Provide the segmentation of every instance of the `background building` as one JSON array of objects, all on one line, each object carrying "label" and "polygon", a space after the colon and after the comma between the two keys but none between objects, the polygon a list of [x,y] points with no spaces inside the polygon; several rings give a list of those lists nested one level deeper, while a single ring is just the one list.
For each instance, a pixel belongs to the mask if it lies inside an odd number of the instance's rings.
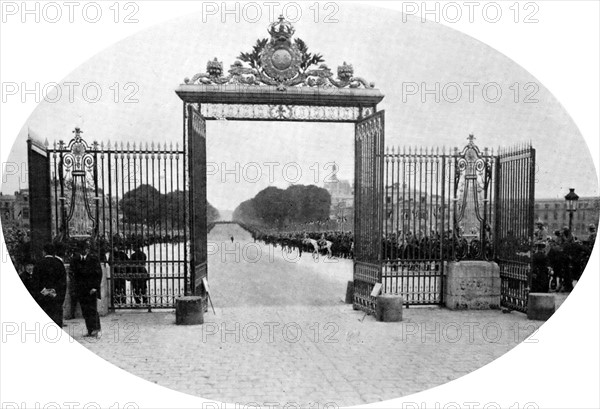
[{"label": "background building", "polygon": [[354,194],[353,187],[349,180],[341,180],[337,178],[337,166],[334,165],[333,173],[329,181],[324,182],[324,188],[329,192],[331,196],[330,219],[344,224],[342,230],[350,230],[354,219]]},{"label": "background building", "polygon": [[0,192],[0,216],[2,219],[2,223],[8,227],[23,227],[28,228],[30,224],[29,192],[28,189],[22,189],[13,193],[15,195],[6,195]]},{"label": "background building", "polygon": [[[561,229],[569,224],[569,216],[566,202],[564,198],[556,198],[552,199],[535,199],[535,220],[542,220],[547,228],[548,232],[551,233],[556,230]],[[597,228],[600,216],[600,197],[580,197],[577,203],[577,210],[573,216],[573,234],[581,239],[586,238],[588,234],[588,226],[593,223]]]}]

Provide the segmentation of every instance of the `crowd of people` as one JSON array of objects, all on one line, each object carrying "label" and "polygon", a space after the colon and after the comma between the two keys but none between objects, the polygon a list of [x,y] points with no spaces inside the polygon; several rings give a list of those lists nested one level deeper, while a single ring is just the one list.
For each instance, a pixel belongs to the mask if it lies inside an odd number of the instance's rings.
[{"label": "crowd of people", "polygon": [[315,248],[312,242],[316,242],[318,253],[337,258],[341,258],[352,259],[354,255],[354,238],[352,232],[335,231],[321,232],[296,231],[292,232],[262,231],[260,228],[239,223],[241,227],[250,232],[254,240],[278,247],[287,252],[297,251],[301,257],[303,253],[315,253]]},{"label": "crowd of people", "polygon": [[488,259],[492,257],[492,243],[488,240],[482,246],[479,236],[467,240],[459,228],[455,236],[451,230],[446,231],[443,235],[436,231],[431,231],[429,235],[425,234],[421,231],[415,234],[411,231],[392,233],[383,238],[382,247],[384,260],[416,260],[447,259],[447,260],[468,258],[473,259]]},{"label": "crowd of people", "polygon": [[[149,274],[146,268],[147,256],[141,249],[151,243],[178,241],[178,237],[144,237],[114,237],[112,250],[106,240],[80,240],[68,245],[60,242],[45,244],[43,258],[34,260],[25,254],[20,261],[20,276],[26,288],[39,305],[60,327],[63,323],[63,305],[67,289],[67,273],[71,282],[70,288],[73,305],[80,304],[89,336],[95,336],[100,330],[100,322],[97,310],[97,300],[100,296],[100,284],[102,277],[101,262],[108,262],[113,267],[112,302],[116,304],[135,303],[141,306],[148,304],[148,286]],[[567,227],[549,234],[539,220],[534,235],[534,243],[521,243],[509,234],[499,245],[497,257],[503,258],[509,253],[516,257],[516,261],[531,262],[532,268],[529,282],[530,292],[569,292],[584,271],[596,239],[596,227],[590,224],[587,236],[581,239],[575,237]],[[278,247],[283,251],[314,254],[318,253],[337,258],[353,259],[354,255],[354,237],[352,232],[333,231],[323,232],[296,231],[292,232],[265,231],[258,227],[237,223],[251,234],[254,240]],[[457,246],[450,238],[451,232],[442,237],[434,233],[429,236],[407,234],[403,235],[391,235],[383,240],[383,255],[386,260],[409,259],[423,259],[442,256],[450,256]],[[126,298],[126,280],[131,282],[132,300]],[[65,261],[70,265],[68,273],[65,267]],[[469,248],[474,248],[472,240]]]},{"label": "crowd of people", "polygon": [[102,271],[97,249],[91,241],[86,240],[78,243],[75,250],[68,254],[66,246],[61,242],[45,244],[43,248],[43,257],[35,263],[30,257],[23,260],[24,267],[20,274],[20,278],[31,295],[38,304],[59,327],[63,327],[63,305],[65,301],[67,290],[67,270],[65,266],[65,257],[68,256],[70,260],[69,278],[71,282],[70,293],[74,305],[79,302],[87,329],[87,336],[97,337],[101,329],[97,305],[97,301],[101,296],[101,289]]},{"label": "crowd of people", "polygon": [[532,255],[532,270],[530,292],[570,292],[573,288],[573,283],[579,280],[590,257],[597,233],[596,226],[592,224],[588,228],[588,236],[582,239],[575,237],[567,226],[550,234],[545,230],[543,222],[538,221],[534,236],[534,251]]}]

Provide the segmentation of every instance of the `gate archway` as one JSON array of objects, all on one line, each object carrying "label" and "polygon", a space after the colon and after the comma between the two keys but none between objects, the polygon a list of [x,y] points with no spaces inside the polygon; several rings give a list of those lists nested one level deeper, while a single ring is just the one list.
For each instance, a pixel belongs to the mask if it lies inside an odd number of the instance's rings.
[{"label": "gate archway", "polygon": [[321,58],[311,59],[302,40],[292,38],[296,29],[281,16],[278,21],[269,26],[270,39],[257,42],[253,55],[242,55],[250,68],[237,59],[225,76],[222,63],[216,59],[207,62],[206,72],[197,74],[177,88],[176,92],[183,102],[183,119],[190,166],[191,274],[191,281],[194,293],[206,299],[203,278],[207,278],[206,167],[206,120],[328,122],[355,123],[355,218],[354,307],[374,313],[376,299],[370,295],[375,283],[381,282],[381,248],[383,203],[379,198],[383,195],[384,149],[384,111],[377,111],[377,105],[385,96],[371,83],[354,75],[353,66],[344,62],[337,70],[337,79],[325,64],[312,68]]}]

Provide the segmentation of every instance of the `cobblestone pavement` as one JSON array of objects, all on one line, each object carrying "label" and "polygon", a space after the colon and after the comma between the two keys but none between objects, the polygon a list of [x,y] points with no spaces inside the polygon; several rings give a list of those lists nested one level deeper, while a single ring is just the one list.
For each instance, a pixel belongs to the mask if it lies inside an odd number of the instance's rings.
[{"label": "cobblestone pavement", "polygon": [[[404,320],[400,323],[381,323],[343,303],[346,283],[351,274],[351,262],[343,260],[336,263],[314,262],[307,256],[294,263],[285,261],[276,251],[272,258],[253,263],[229,259],[222,263],[220,254],[213,255],[210,261],[210,281],[216,315],[209,309],[203,326],[175,326],[175,312],[118,312],[102,319],[103,333],[99,339],[82,339],[83,321],[68,320],[66,330],[93,352],[119,367],[150,381],[183,392],[213,400],[244,404],[255,402],[259,404],[293,402],[305,407],[333,403],[338,406],[348,406],[395,398],[440,385],[475,370],[506,353],[539,327],[540,322],[530,321],[521,313],[503,314],[499,311],[451,311],[439,308],[412,308],[404,310]],[[210,236],[214,240],[229,240],[230,231],[217,231]],[[236,239],[247,244],[245,233],[235,230]]]}]

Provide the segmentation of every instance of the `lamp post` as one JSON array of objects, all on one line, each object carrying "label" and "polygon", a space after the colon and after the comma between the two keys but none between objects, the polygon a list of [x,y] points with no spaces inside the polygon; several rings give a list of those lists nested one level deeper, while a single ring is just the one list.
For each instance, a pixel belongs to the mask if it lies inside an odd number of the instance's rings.
[{"label": "lamp post", "polygon": [[575,189],[574,188],[570,188],[568,193],[565,197],[566,202],[567,206],[567,210],[569,213],[569,229],[573,234],[573,214],[577,209],[577,202],[579,198],[579,196],[575,193]]}]

